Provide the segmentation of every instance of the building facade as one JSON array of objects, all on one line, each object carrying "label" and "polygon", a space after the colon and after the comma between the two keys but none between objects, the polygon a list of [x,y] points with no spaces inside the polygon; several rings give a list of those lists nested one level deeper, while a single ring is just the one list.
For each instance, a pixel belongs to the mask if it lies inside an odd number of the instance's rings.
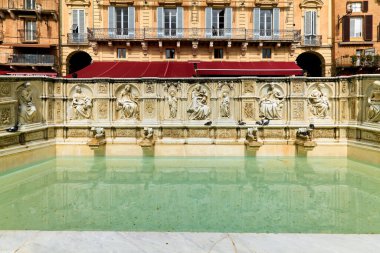
[{"label": "building facade", "polygon": [[380,2],[376,1],[335,1],[334,26],[335,35],[334,52],[335,62],[336,66],[335,71],[335,75],[343,75],[363,73],[379,73],[378,69],[380,65],[380,58],[379,53],[380,45],[379,41],[380,37],[379,27],[380,17],[377,13],[380,13]]},{"label": "building facade", "polygon": [[[93,61],[186,61],[190,62],[205,61],[219,61],[253,62],[270,61],[289,62],[300,61],[300,66],[304,65],[309,75],[316,76],[330,75],[332,47],[332,31],[331,19],[332,7],[331,1],[310,0],[300,1],[254,0],[249,1],[215,0],[194,1],[182,0],[144,0],[104,0],[92,1],[66,0],[61,2],[62,16],[61,26],[62,34],[62,73],[67,74],[79,70]],[[318,61],[312,66],[308,64],[310,60]],[[314,70],[316,64],[318,69]]]},{"label": "building facade", "polygon": [[13,73],[29,75],[41,74],[56,76],[60,69],[58,57],[59,57],[59,0],[0,0],[0,71],[3,73],[13,74]]}]

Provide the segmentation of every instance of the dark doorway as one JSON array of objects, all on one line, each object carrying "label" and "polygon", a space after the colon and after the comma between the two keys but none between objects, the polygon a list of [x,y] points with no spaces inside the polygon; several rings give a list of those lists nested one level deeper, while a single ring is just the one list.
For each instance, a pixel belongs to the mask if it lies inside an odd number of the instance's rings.
[{"label": "dark doorway", "polygon": [[72,54],[72,55],[68,57],[67,65],[68,73],[70,74],[74,72],[78,71],[91,64],[92,60],[91,56],[87,53],[82,51],[79,51]]},{"label": "dark doorway", "polygon": [[320,58],[316,54],[308,52],[306,52],[299,55],[296,60],[298,66],[302,68],[307,74],[307,76],[314,77],[320,77],[323,75],[322,70],[322,62]]}]

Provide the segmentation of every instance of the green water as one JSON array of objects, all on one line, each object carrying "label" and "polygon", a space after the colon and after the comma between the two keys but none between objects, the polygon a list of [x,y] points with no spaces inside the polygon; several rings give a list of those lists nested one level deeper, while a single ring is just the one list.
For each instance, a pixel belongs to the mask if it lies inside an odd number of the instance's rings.
[{"label": "green water", "polygon": [[380,233],[380,167],[345,159],[319,158],[216,158],[212,157],[200,158],[69,158],[53,159],[0,175],[0,230],[22,229],[51,230],[99,230],[154,231],[260,232],[346,233]]}]

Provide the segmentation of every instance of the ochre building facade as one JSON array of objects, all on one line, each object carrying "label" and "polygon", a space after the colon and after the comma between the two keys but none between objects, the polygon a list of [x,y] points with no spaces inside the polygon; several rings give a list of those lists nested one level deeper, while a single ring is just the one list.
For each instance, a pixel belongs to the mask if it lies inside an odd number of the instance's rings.
[{"label": "ochre building facade", "polygon": [[76,71],[92,61],[228,61],[251,62],[270,61],[297,62],[309,76],[331,76],[333,37],[332,26],[332,0],[306,0],[298,1],[254,0],[249,1],[209,0],[204,1],[170,0],[147,1],[134,0],[104,0],[92,1],[67,0],[61,1],[62,61],[62,73],[66,74]]}]

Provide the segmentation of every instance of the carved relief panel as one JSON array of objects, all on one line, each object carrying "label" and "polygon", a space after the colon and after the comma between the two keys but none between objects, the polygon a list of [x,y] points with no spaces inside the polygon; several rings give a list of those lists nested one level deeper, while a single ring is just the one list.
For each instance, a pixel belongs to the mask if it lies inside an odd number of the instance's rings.
[{"label": "carved relief panel", "polygon": [[187,109],[188,119],[191,120],[205,120],[209,119],[211,114],[210,99],[211,92],[210,92],[209,88],[204,85],[198,84],[191,86],[188,92],[188,105]]},{"label": "carved relief panel", "polygon": [[332,92],[331,88],[327,85],[323,83],[314,83],[316,84],[311,84],[308,89],[307,101],[310,115],[311,118],[324,119],[331,118],[332,105],[330,101],[330,97],[332,96]]},{"label": "carved relief panel", "polygon": [[278,120],[283,119],[283,111],[285,99],[285,95],[281,87],[277,84],[270,83],[265,85],[261,88],[259,104],[259,117],[262,118],[273,120]]},{"label": "carved relief panel", "polygon": [[89,87],[85,85],[76,85],[71,88],[69,98],[67,111],[69,112],[69,120],[89,120],[93,118],[93,93],[90,87]]},{"label": "carved relief panel", "polygon": [[367,92],[367,118],[369,122],[380,122],[380,81],[375,81],[369,88]]},{"label": "carved relief panel", "polygon": [[42,94],[42,86],[36,87],[38,86],[27,81],[17,87],[16,91],[16,95],[18,102],[19,107],[18,114],[18,125],[25,125],[40,122],[42,114],[42,106],[41,101],[38,94]]},{"label": "carved relief panel", "polygon": [[115,95],[116,93],[116,119],[127,120],[139,120],[140,118],[140,111],[141,111],[139,98],[141,94],[136,86],[131,84],[126,84],[124,85],[119,85],[116,90]]},{"label": "carved relief panel", "polygon": [[219,107],[219,117],[221,118],[228,119],[233,117],[232,113],[233,111],[232,106],[233,108],[233,100],[234,94],[233,85],[230,83],[224,82],[220,82],[219,81],[217,90],[218,90],[217,94],[219,102],[218,101]]},{"label": "carved relief panel", "polygon": [[179,83],[169,83],[165,85],[164,90],[165,96],[164,94],[165,99],[164,114],[164,118],[167,119],[174,120],[180,118],[179,112],[181,111],[180,108],[180,96],[181,84]]}]

